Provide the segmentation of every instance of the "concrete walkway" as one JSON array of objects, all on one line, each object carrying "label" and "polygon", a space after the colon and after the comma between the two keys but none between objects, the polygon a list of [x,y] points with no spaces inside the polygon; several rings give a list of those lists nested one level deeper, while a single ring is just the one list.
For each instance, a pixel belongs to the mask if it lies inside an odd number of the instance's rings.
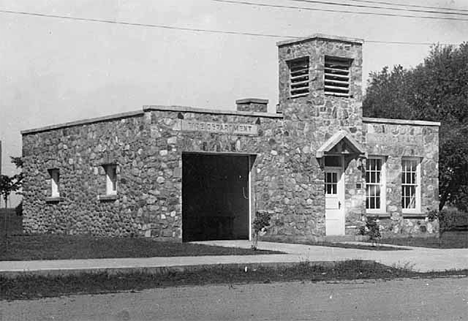
[{"label": "concrete walkway", "polygon": [[[305,261],[314,262],[353,260],[355,259],[376,261],[385,265],[399,267],[407,267],[411,268],[415,271],[425,272],[432,271],[441,271],[457,269],[468,269],[468,249],[439,249],[416,247],[407,247],[388,245],[392,247],[397,247],[408,250],[385,251],[365,250],[332,247],[312,246],[308,245],[264,242],[259,242],[259,249],[282,251],[288,253],[287,257],[292,257],[299,261]],[[243,248],[250,248],[250,243],[246,241],[207,241],[199,243],[221,246],[233,246]],[[363,245],[368,243],[357,243]]]},{"label": "concrete walkway", "polygon": [[[29,261],[0,261],[0,275],[13,275],[25,273],[44,274],[64,274],[82,272],[93,272],[105,270],[115,272],[131,270],[159,271],[170,268],[175,269],[180,269],[210,265],[225,264],[245,265],[260,264],[279,264],[305,262],[329,262],[356,259],[376,261],[389,266],[402,267],[408,267],[420,272],[435,271],[441,271],[455,269],[468,269],[468,249],[444,249],[412,248],[402,251],[378,251],[351,249],[293,244],[265,242],[260,242],[258,247],[261,249],[281,251],[287,254],[261,255],[213,256],[179,257],[130,258],[116,259],[57,260]],[[194,242],[201,244],[245,248],[250,248],[251,244],[249,241],[207,241],[205,242]]]}]

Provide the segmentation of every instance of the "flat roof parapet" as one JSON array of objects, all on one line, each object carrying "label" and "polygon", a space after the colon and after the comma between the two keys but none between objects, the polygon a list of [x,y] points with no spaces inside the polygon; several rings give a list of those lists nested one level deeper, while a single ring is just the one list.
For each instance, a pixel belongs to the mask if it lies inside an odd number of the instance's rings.
[{"label": "flat roof parapet", "polygon": [[363,39],[355,38],[351,38],[338,36],[321,34],[317,33],[312,35],[300,38],[290,39],[282,41],[277,42],[277,46],[280,47],[286,45],[318,39],[331,40],[344,42],[351,43],[363,44],[364,40]]},{"label": "flat roof parapet", "polygon": [[199,108],[184,106],[171,106],[151,105],[147,105],[143,107],[144,112],[151,111],[163,111],[186,112],[192,113],[211,114],[215,114],[241,116],[261,117],[266,118],[283,118],[283,115],[274,113],[256,112],[243,111],[229,110],[207,109],[203,108]]},{"label": "flat roof parapet", "polygon": [[107,121],[133,117],[139,116],[143,115],[143,111],[130,111],[132,112],[127,112],[111,115],[100,117],[86,119],[69,122],[64,123],[60,124],[51,125],[33,129],[29,129],[21,131],[21,134],[24,135],[42,132],[53,130],[70,127],[90,124]]},{"label": "flat roof parapet", "polygon": [[283,118],[283,115],[279,114],[259,112],[254,112],[230,110],[218,110],[180,106],[144,105],[142,111],[134,111],[99,117],[80,120],[47,126],[37,128],[22,130],[20,134],[24,135],[31,134],[53,130],[65,128],[102,122],[132,117],[141,116],[148,111],[165,111],[184,112],[209,114],[233,115],[254,117],[273,118]]}]

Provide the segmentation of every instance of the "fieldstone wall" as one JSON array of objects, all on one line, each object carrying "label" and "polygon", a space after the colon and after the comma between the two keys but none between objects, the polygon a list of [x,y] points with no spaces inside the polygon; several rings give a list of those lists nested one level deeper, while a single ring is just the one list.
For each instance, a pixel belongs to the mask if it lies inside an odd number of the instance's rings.
[{"label": "fieldstone wall", "polygon": [[[287,177],[286,184],[285,211],[294,215],[288,215],[293,221],[284,223],[291,225],[286,235],[307,239],[325,236],[325,218],[324,169],[316,155],[316,151],[331,137],[340,130],[345,130],[357,143],[362,143],[362,95],[361,91],[362,73],[362,43],[339,39],[323,39],[317,37],[301,41],[294,41],[278,44],[279,56],[279,79],[280,105],[278,109],[284,116],[284,154],[287,159],[284,176]],[[362,172],[362,168],[358,168],[358,154],[345,159],[346,164],[345,168],[346,234],[354,234],[357,226],[362,225],[363,199],[365,188]],[[350,97],[340,97],[324,94],[324,81],[325,55],[352,59],[350,70]],[[306,96],[291,99],[289,92],[290,83],[288,61],[309,56],[310,68],[310,93]]]},{"label": "fieldstone wall", "polygon": [[[285,159],[281,154],[282,126],[281,116],[244,115],[236,112],[221,114],[186,111],[191,109],[164,110],[148,107],[145,112],[130,117],[122,116],[93,123],[80,124],[24,133],[23,142],[24,171],[26,178],[24,189],[24,224],[26,233],[55,233],[118,236],[142,235],[181,241],[182,232],[182,206],[181,202],[182,176],[182,152],[230,152],[256,155],[252,177],[254,194],[252,204],[257,208],[282,213],[283,178],[281,174]],[[205,131],[182,131],[181,121],[192,121],[199,122],[211,122],[217,124],[254,124],[258,130],[255,135],[241,135],[217,133]],[[106,184],[103,163],[118,165],[118,194],[114,197],[105,195]],[[60,199],[50,199],[51,185],[48,170],[53,168],[60,169]]]},{"label": "fieldstone wall", "polygon": [[[429,122],[382,119],[364,118],[364,131],[367,150],[369,156],[386,156],[386,194],[387,200],[386,209],[384,213],[376,215],[381,217],[381,223],[384,228],[383,232],[389,234],[407,234],[434,233],[438,232],[438,225],[426,220],[427,213],[433,209],[438,209],[438,163],[439,155],[438,151],[439,141],[438,133],[439,129],[438,124]],[[419,213],[403,213],[401,201],[402,161],[403,157],[415,157],[421,160],[421,207]]]},{"label": "fieldstone wall", "polygon": [[[24,209],[24,228],[26,233],[53,233],[107,235],[112,236],[127,236],[134,235],[143,230],[145,222],[139,210],[142,204],[140,190],[151,190],[151,183],[140,174],[147,168],[144,157],[149,133],[143,121],[142,112],[132,117],[123,117],[107,121],[47,130],[40,132],[23,135],[23,151],[25,180],[23,189],[24,195],[23,203]],[[119,194],[118,198],[105,201],[99,200],[98,196],[106,194],[106,181],[103,164],[114,163],[118,164],[118,184]],[[60,198],[51,198],[51,181],[48,169],[60,169]]]}]

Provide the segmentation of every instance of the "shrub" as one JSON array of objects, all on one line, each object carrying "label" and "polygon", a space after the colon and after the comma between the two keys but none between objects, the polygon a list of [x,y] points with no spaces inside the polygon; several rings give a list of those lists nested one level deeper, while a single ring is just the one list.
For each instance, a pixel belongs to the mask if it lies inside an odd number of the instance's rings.
[{"label": "shrub", "polygon": [[359,232],[360,235],[367,235],[369,236],[371,241],[374,242],[381,238],[380,229],[381,231],[382,227],[379,223],[378,219],[374,217],[367,217],[366,220],[366,225],[360,227]]},{"label": "shrub", "polygon": [[455,208],[448,208],[444,209],[438,213],[438,216],[440,224],[440,228],[442,231],[451,230],[464,229],[468,229],[468,214]]},{"label": "shrub", "polygon": [[257,248],[258,239],[261,233],[262,233],[266,232],[266,228],[270,225],[270,221],[272,214],[265,211],[257,211],[256,214],[255,218],[253,222],[254,238],[253,242],[252,249],[256,250]]}]

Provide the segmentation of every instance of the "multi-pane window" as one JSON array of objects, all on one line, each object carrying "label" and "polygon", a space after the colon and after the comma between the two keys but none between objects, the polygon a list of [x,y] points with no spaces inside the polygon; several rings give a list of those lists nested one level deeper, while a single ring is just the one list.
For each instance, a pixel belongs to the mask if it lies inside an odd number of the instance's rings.
[{"label": "multi-pane window", "polygon": [[366,163],[366,208],[368,212],[376,211],[374,212],[385,211],[385,165],[384,158],[374,158],[370,157]]},{"label": "multi-pane window", "polygon": [[403,212],[415,212],[419,211],[420,207],[420,160],[413,158],[403,158],[402,161],[402,206]]},{"label": "multi-pane window", "polygon": [[308,95],[309,93],[309,78],[310,80],[309,71],[309,58],[307,57],[294,60],[288,62],[289,69],[290,75],[290,94],[291,98],[293,98]]},{"label": "multi-pane window", "polygon": [[326,172],[325,175],[325,193],[328,195],[336,195],[337,193],[338,177],[338,173],[336,172]]},{"label": "multi-pane window", "polygon": [[116,195],[117,193],[117,166],[115,165],[112,164],[108,165],[104,165],[104,167],[106,175],[106,194],[109,195]]},{"label": "multi-pane window", "polygon": [[349,97],[350,91],[350,69],[352,60],[344,58],[333,57],[325,56],[324,84],[324,90],[326,95],[332,95],[336,96]]},{"label": "multi-pane window", "polygon": [[59,186],[60,180],[60,174],[59,169],[49,169],[48,172],[49,170],[51,185],[51,197],[60,197],[60,190]]}]

